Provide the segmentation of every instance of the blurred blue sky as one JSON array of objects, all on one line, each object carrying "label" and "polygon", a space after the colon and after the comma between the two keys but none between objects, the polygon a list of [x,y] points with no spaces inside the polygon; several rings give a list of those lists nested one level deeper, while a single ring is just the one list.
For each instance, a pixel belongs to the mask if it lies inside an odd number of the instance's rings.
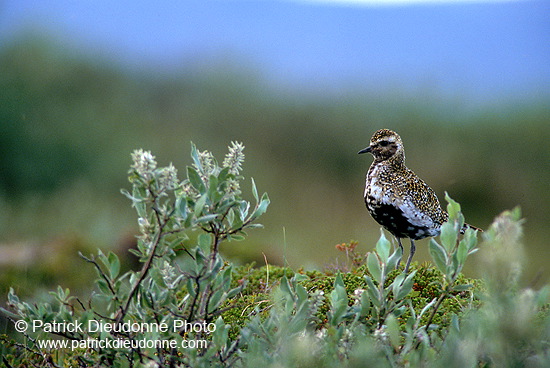
[{"label": "blurred blue sky", "polygon": [[62,36],[62,42],[79,46],[91,54],[112,58],[132,66],[143,66],[166,70],[194,68],[223,68],[226,62],[233,67],[249,67],[267,81],[277,86],[310,90],[337,91],[348,88],[401,93],[426,93],[437,96],[464,99],[474,102],[494,102],[502,98],[527,99],[547,98],[550,91],[550,1],[464,2],[437,4],[415,4],[386,6],[335,1],[256,1],[222,0],[214,1],[64,0],[0,0],[0,42],[7,42],[23,31],[31,29]]}]

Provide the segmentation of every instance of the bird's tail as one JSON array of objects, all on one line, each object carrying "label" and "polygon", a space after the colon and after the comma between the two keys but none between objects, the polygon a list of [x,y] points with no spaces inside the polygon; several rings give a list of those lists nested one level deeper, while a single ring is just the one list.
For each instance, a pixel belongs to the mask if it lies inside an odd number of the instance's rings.
[{"label": "bird's tail", "polygon": [[461,228],[460,233],[463,234],[466,230],[466,229],[470,228],[476,231],[483,232],[483,230],[482,229],[472,225],[465,223],[464,222],[464,226]]}]

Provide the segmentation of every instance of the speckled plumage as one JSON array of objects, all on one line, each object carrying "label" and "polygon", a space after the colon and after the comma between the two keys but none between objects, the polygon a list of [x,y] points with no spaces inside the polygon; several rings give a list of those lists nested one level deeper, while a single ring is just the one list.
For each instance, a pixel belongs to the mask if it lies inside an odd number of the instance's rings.
[{"label": "speckled plumage", "polygon": [[433,190],[411,170],[405,166],[405,156],[403,144],[399,135],[393,131],[386,129],[381,129],[373,134],[369,146],[358,153],[371,153],[375,158],[367,173],[364,197],[369,212],[375,220],[389,231],[396,237],[401,248],[401,238],[409,238],[411,242],[411,252],[405,268],[406,273],[415,250],[414,240],[435,236],[439,235],[442,224],[448,219],[448,215],[442,208]]}]

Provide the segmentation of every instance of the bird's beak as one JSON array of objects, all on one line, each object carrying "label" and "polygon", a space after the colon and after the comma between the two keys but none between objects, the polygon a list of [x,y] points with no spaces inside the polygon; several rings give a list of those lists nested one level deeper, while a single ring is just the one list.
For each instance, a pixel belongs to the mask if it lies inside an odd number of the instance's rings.
[{"label": "bird's beak", "polygon": [[369,146],[359,151],[358,154],[369,153],[371,152],[371,147]]}]

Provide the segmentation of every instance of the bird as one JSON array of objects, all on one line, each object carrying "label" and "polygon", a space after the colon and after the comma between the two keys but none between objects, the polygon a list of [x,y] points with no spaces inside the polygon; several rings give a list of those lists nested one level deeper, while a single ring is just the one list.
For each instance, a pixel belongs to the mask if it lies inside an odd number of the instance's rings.
[{"label": "bird", "polygon": [[[408,274],[409,267],[416,248],[414,241],[439,235],[441,231],[441,225],[448,220],[449,216],[442,208],[434,191],[410,169],[406,167],[404,146],[401,137],[394,131],[387,129],[380,129],[374,133],[370,141],[369,146],[359,151],[358,154],[369,153],[375,158],[366,174],[366,182],[364,196],[366,207],[373,218],[396,238],[399,246],[403,252],[402,238],[409,238],[411,246],[409,255],[404,271]],[[476,230],[482,230],[466,223],[462,233],[468,226]]]}]

